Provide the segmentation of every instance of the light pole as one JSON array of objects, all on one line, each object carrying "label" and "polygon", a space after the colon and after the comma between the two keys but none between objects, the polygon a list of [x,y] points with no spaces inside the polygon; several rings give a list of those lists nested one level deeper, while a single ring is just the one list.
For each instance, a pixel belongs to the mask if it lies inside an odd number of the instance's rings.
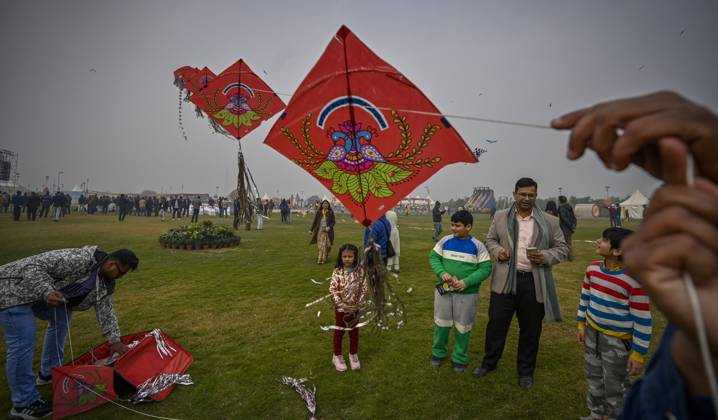
[{"label": "light pole", "polygon": [[609,198],[609,194],[610,186],[605,186],[606,192],[606,197],[608,201]]},{"label": "light pole", "polygon": [[62,171],[58,171],[57,178],[57,188],[59,192],[60,188],[60,175],[65,173]]},{"label": "light pole", "polygon": [[562,194],[562,189],[563,191],[562,187],[558,187],[558,192],[560,197]]}]

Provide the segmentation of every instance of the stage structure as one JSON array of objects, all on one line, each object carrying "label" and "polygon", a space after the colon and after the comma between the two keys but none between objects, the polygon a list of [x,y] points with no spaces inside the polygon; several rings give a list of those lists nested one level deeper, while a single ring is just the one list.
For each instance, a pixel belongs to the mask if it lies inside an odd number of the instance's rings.
[{"label": "stage structure", "polygon": [[488,187],[475,187],[472,195],[465,204],[465,208],[470,211],[474,211],[482,213],[493,213],[496,209],[496,201],[494,195],[494,191]]},{"label": "stage structure", "polygon": [[0,187],[16,188],[18,186],[19,174],[17,170],[18,164],[18,154],[9,150],[4,149],[0,149]]}]

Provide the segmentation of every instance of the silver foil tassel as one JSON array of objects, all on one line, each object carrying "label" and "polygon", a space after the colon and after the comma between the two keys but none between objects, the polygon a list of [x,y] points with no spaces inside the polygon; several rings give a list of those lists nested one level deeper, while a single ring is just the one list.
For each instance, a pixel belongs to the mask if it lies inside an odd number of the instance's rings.
[{"label": "silver foil tassel", "polygon": [[308,410],[309,410],[313,417],[316,411],[316,386],[311,385],[311,391],[309,388],[309,383],[307,378],[296,379],[288,376],[283,376],[280,380],[281,383],[292,387],[300,396],[304,401]]},{"label": "silver foil tassel", "polygon": [[153,395],[163,392],[175,384],[184,385],[193,385],[193,382],[189,374],[163,373],[147,380],[137,387],[137,391],[130,399],[131,402],[135,404],[149,399]]}]

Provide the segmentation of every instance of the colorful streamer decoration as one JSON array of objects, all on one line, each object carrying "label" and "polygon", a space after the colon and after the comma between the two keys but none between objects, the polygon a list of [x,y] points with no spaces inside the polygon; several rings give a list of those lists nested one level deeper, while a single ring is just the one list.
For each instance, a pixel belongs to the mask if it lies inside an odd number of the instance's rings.
[{"label": "colorful streamer decoration", "polygon": [[316,386],[310,384],[307,378],[296,379],[288,376],[284,376],[279,380],[283,384],[292,387],[299,395],[305,403],[307,408],[312,416],[311,420],[315,420],[316,408]]}]

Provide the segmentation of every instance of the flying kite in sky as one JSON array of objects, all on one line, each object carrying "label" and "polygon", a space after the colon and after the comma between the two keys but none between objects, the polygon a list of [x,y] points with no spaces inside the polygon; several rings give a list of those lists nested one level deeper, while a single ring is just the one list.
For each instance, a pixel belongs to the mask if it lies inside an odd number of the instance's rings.
[{"label": "flying kite in sky", "polygon": [[298,88],[285,110],[269,132],[265,142],[315,177],[339,199],[358,221],[367,226],[386,212],[418,186],[446,165],[459,162],[476,163],[477,159],[458,133],[424,94],[401,73],[374,53],[346,27],[342,26],[332,39],[322,55]]},{"label": "flying kite in sky", "polygon": [[176,71],[175,75],[179,74],[182,79],[189,78],[185,86],[190,93],[189,99],[223,130],[238,140],[259,126],[261,122],[270,118],[285,107],[284,103],[259,76],[254,73],[244,61],[241,59],[216,76],[207,69],[194,73],[192,68],[184,67]]}]

